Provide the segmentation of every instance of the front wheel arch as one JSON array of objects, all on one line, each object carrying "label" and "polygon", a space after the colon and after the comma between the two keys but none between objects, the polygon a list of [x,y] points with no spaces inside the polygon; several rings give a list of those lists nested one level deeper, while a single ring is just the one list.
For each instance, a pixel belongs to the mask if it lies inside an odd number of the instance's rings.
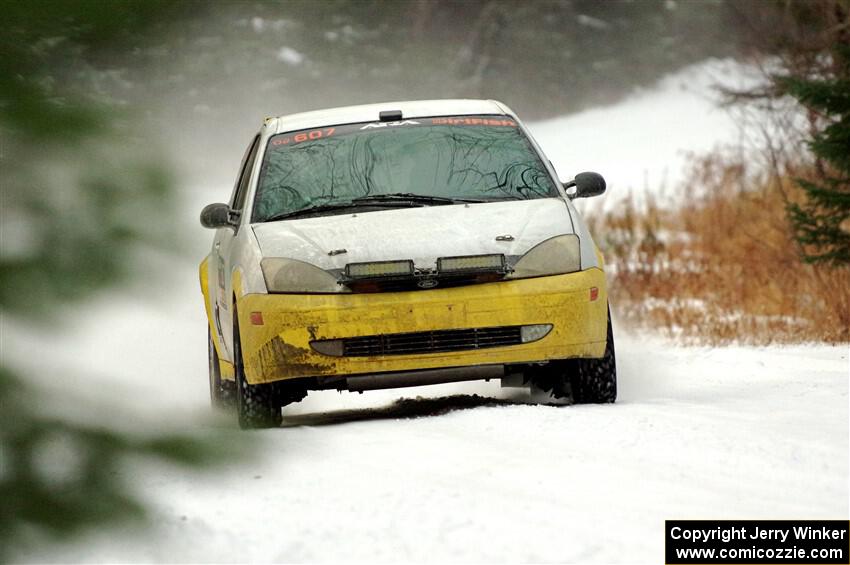
[{"label": "front wheel arch", "polygon": [[236,410],[239,424],[242,429],[278,427],[282,421],[281,408],[274,386],[270,384],[259,384],[253,385],[248,383],[244,368],[244,360],[242,354],[239,328],[238,315],[234,304],[232,331],[233,331],[234,373],[236,384]]}]

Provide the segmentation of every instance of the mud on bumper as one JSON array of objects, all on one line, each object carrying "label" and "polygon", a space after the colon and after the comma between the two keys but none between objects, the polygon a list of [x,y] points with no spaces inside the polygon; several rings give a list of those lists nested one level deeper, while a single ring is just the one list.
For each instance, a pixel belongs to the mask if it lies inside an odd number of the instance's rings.
[{"label": "mud on bumper", "polygon": [[[326,377],[350,375],[368,375],[456,367],[537,362],[575,357],[602,357],[605,348],[607,321],[607,297],[604,272],[596,268],[571,274],[422,291],[364,294],[295,295],[289,294],[248,294],[236,300],[246,378],[253,384],[305,377]],[[542,339],[528,343],[449,351],[381,354],[372,350],[351,355],[321,354],[311,346],[311,342],[389,335],[448,331],[475,328],[498,328],[551,323],[552,330]],[[251,313],[262,313],[262,325],[252,324]]]}]

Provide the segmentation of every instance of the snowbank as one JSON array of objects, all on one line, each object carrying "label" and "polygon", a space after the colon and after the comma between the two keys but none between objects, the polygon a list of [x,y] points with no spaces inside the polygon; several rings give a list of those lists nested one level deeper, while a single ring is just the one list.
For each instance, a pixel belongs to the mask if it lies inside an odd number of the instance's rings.
[{"label": "snowbank", "polygon": [[663,199],[674,195],[684,181],[690,155],[704,153],[716,148],[744,143],[737,118],[727,110],[717,107],[721,98],[715,86],[743,88],[758,83],[758,73],[753,67],[730,60],[710,60],[686,68],[663,79],[651,88],[639,90],[621,102],[542,122],[530,124],[531,131],[564,180],[571,178],[578,172],[589,170],[601,173],[608,181],[609,192],[600,201],[615,202],[631,191],[638,197],[648,192]]}]

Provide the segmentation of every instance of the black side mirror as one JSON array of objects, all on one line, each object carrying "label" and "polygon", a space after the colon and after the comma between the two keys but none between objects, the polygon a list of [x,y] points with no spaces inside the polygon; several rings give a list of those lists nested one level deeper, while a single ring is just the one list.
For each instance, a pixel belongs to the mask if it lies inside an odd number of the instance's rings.
[{"label": "black side mirror", "polygon": [[576,175],[574,180],[564,184],[564,188],[568,189],[575,186],[575,191],[567,194],[572,198],[583,198],[595,196],[603,194],[606,189],[606,183],[602,175],[594,172],[583,172]]},{"label": "black side mirror", "polygon": [[200,221],[202,226],[206,228],[215,229],[223,227],[233,227],[234,225],[231,219],[231,212],[229,206],[223,203],[216,203],[205,206],[200,215]]}]

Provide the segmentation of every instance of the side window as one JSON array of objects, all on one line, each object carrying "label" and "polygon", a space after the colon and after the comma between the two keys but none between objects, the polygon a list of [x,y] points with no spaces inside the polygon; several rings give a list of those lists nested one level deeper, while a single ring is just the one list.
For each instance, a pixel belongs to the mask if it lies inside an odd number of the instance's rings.
[{"label": "side window", "polygon": [[242,210],[248,189],[249,181],[258,150],[259,143],[259,134],[254,139],[249,147],[243,160],[241,171],[235,187],[234,193],[230,203],[231,209],[238,211]]}]

